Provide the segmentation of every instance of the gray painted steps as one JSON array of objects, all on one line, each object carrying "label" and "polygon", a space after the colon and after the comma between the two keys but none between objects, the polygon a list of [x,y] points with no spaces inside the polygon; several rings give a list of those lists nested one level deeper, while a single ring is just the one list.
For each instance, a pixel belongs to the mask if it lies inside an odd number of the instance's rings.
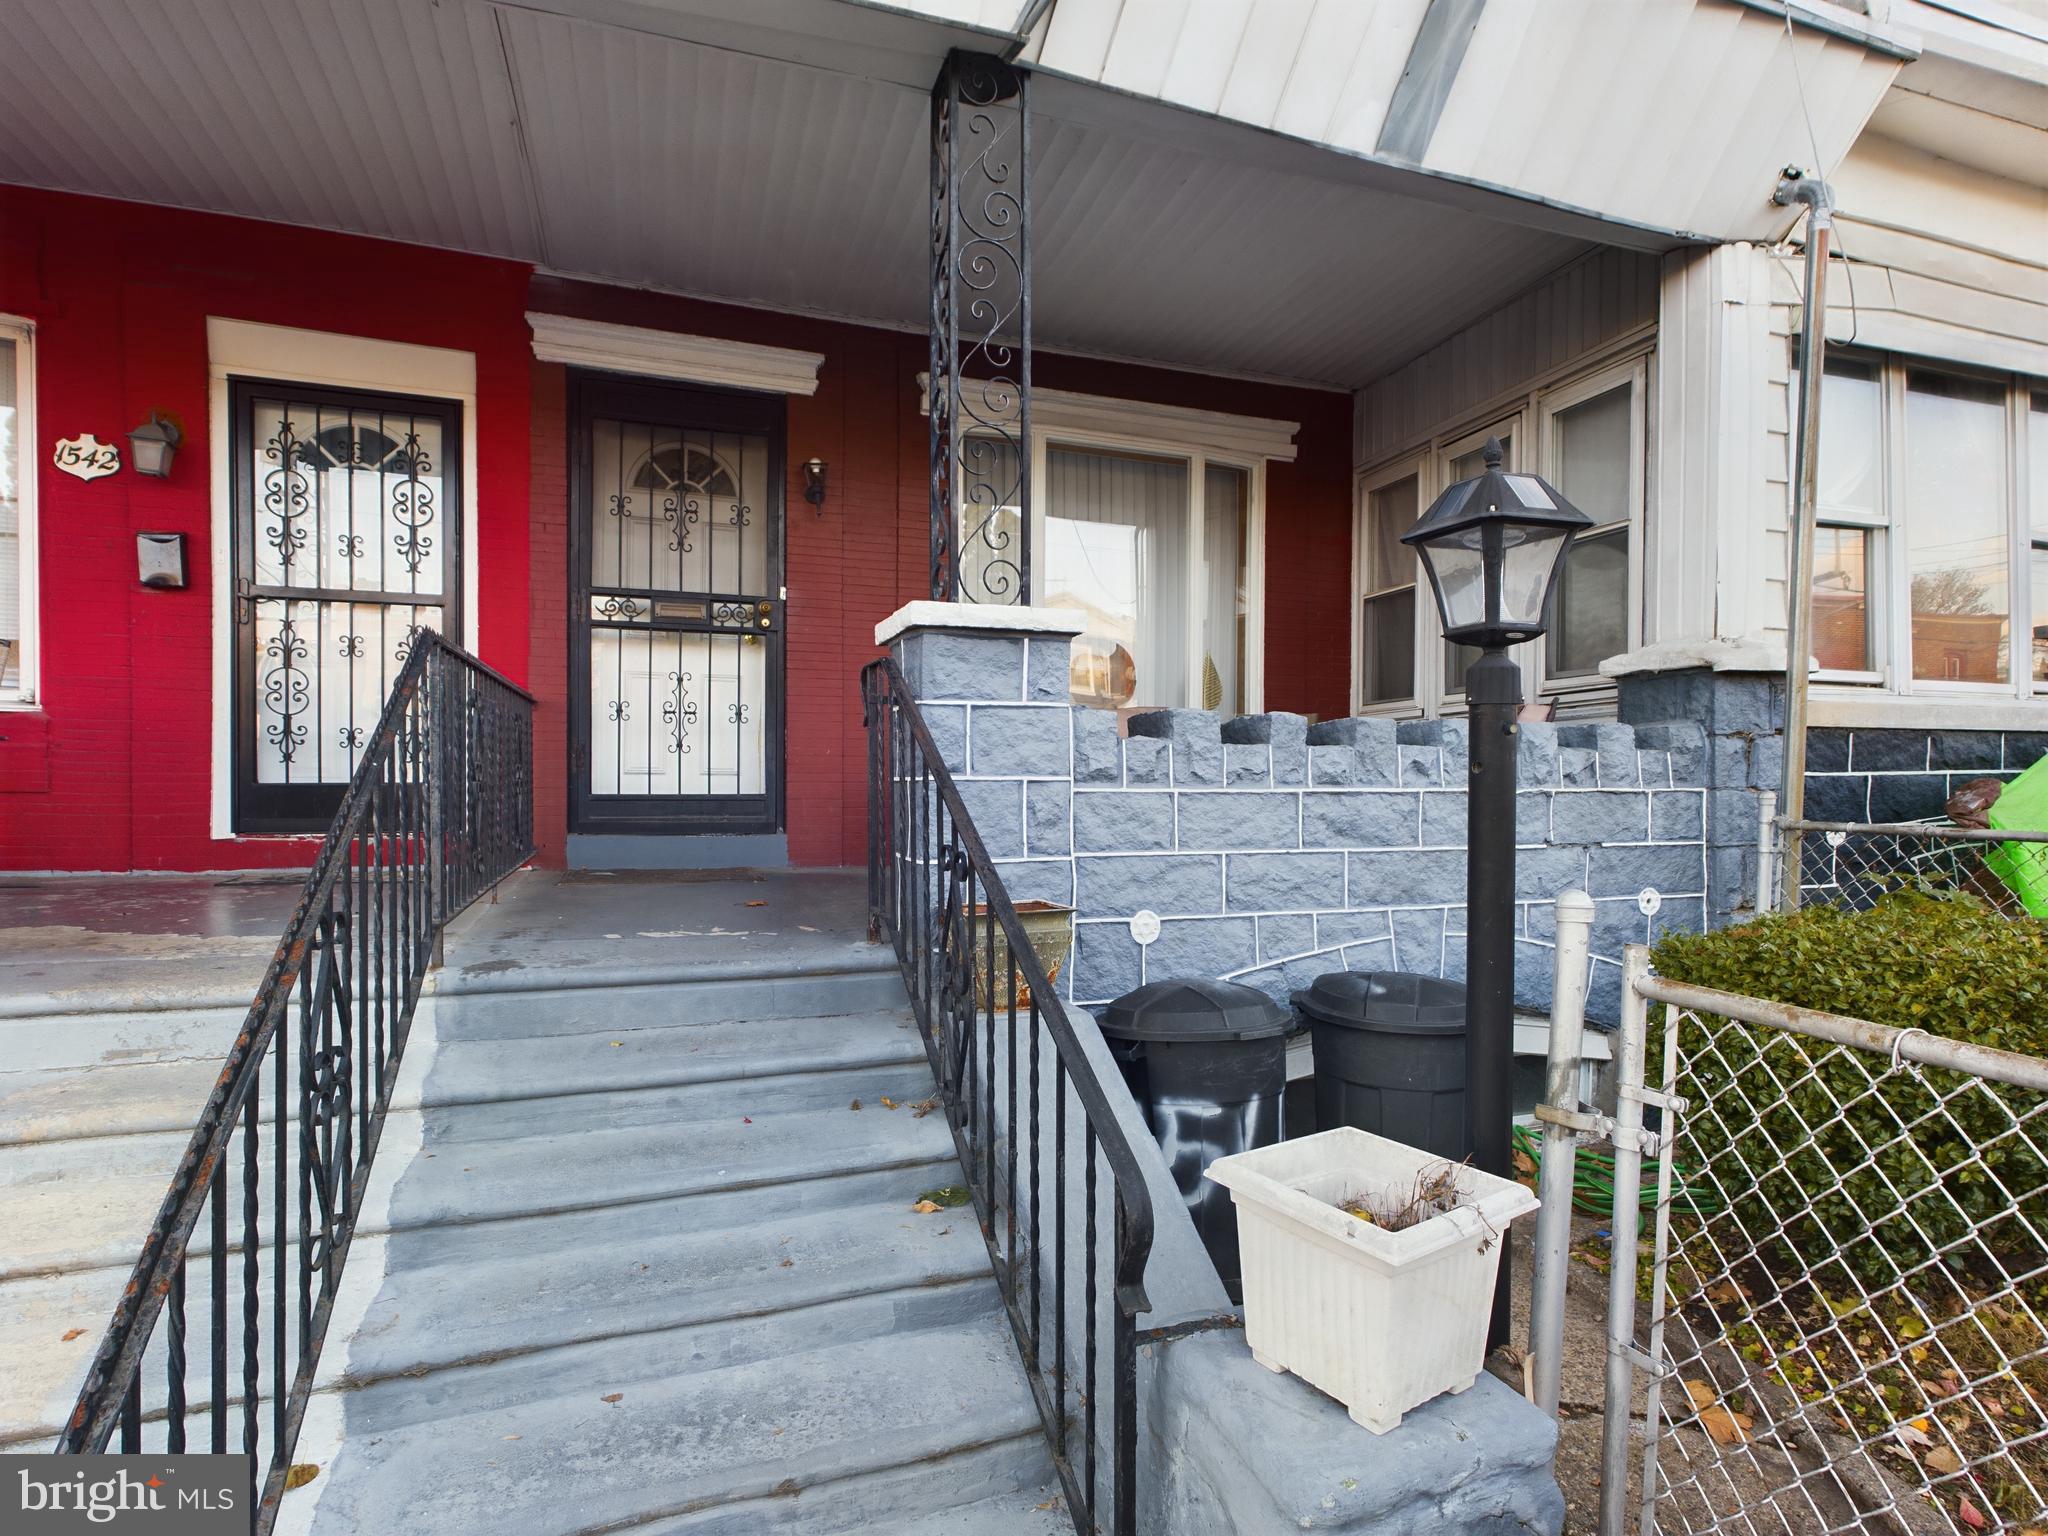
[{"label": "gray painted steps", "polygon": [[[1045,1453],[1041,1434],[1034,1429],[1013,1440],[978,1446],[946,1457],[810,1485],[789,1493],[725,1504],[635,1527],[636,1536],[840,1536],[870,1530],[890,1536],[1073,1536],[1074,1529]],[[945,1506],[923,1514],[910,1513],[935,1503]]]},{"label": "gray painted steps", "polygon": [[[957,1164],[947,1158],[921,1164],[686,1197],[672,1201],[429,1229],[359,1233],[351,1249],[349,1273],[377,1274],[414,1267],[447,1281],[453,1298],[465,1273],[484,1313],[520,1305],[492,1283],[491,1267],[502,1255],[514,1254],[511,1268],[525,1279],[542,1270],[530,1311],[545,1313],[548,1298],[539,1287],[556,1288],[641,1232],[649,1250],[666,1243],[689,1250],[670,1234],[698,1230],[717,1236],[766,1224],[783,1233],[854,1207],[876,1208],[905,1220],[918,1193],[958,1178]],[[57,1433],[130,1265],[14,1280],[0,1292],[0,1447],[45,1448]],[[395,1324],[384,1311],[350,1368],[357,1376],[452,1362],[469,1353],[516,1352],[613,1334],[631,1326],[672,1326],[714,1315],[685,1292],[656,1282],[631,1318],[563,1314],[538,1323],[508,1346],[506,1336],[453,1353],[432,1343],[420,1321],[424,1311],[460,1329],[464,1302],[435,1294]],[[829,1293],[821,1280],[846,1268],[842,1263],[809,1268],[782,1292],[782,1306],[805,1304]],[[930,1276],[939,1282],[986,1260],[978,1244],[964,1258],[932,1248]],[[211,1313],[197,1306],[188,1309],[188,1357],[203,1360],[210,1350]],[[165,1402],[164,1376],[153,1370],[144,1376],[144,1413],[153,1420]],[[895,1258],[894,1269],[867,1284],[916,1283],[914,1254]],[[350,1356],[339,1347],[323,1359],[323,1373],[331,1377]],[[972,1224],[955,1225],[942,1218],[922,1230],[929,1239],[947,1225],[973,1236]],[[426,1334],[418,1359],[393,1367]],[[74,1327],[86,1332],[67,1343],[62,1336]]]},{"label": "gray painted steps", "polygon": [[892,955],[889,963],[799,974],[758,974],[662,981],[636,978],[616,984],[506,992],[462,990],[457,984],[444,984],[438,992],[443,1041],[512,1039],[608,1031],[612,1033],[665,1026],[847,1014],[904,1007],[905,995]]},{"label": "gray painted steps", "polygon": [[587,1032],[523,1038],[513,1051],[500,1038],[442,1040],[422,1099],[430,1107],[518,1098],[654,1088],[803,1071],[893,1065],[926,1059],[911,1013],[899,1006],[863,1012],[655,1026],[633,1029],[599,1027]]},{"label": "gray painted steps", "polygon": [[405,1236],[390,1241],[384,1286],[359,1323],[348,1347],[346,1369],[350,1384],[615,1336],[787,1311],[835,1299],[977,1280],[987,1274],[987,1254],[973,1220],[910,1211],[921,1186],[901,1178],[891,1198],[727,1228],[687,1228],[676,1222],[649,1222],[642,1207],[612,1208],[577,1222],[573,1240],[548,1221],[443,1232],[428,1263]]},{"label": "gray painted steps", "polygon": [[[380,1531],[576,1536],[637,1525],[951,1456],[979,1447],[1022,1442],[1029,1451],[1039,1423],[992,1287],[978,1287],[987,1299],[978,1314],[944,1321],[929,1315],[930,1294],[897,1304],[884,1331],[849,1338],[837,1318],[805,1331],[779,1330],[786,1349],[734,1360],[702,1358],[689,1334],[634,1341],[631,1362],[600,1345],[557,1360],[552,1395],[497,1401],[473,1392],[444,1416],[380,1425],[376,1412],[349,1402],[348,1443],[322,1478],[311,1522],[317,1532]],[[933,1467],[923,1506],[947,1502],[940,1468]],[[430,1390],[439,1377],[341,1397]],[[873,1509],[877,1531],[897,1529],[883,1509]]]}]

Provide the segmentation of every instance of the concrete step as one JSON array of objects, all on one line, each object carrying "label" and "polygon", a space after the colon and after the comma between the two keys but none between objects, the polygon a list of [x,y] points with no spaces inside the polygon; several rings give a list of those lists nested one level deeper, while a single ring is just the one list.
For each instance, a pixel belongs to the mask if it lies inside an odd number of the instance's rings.
[{"label": "concrete step", "polygon": [[430,1107],[534,1097],[656,1088],[792,1073],[896,1065],[925,1059],[921,1039],[909,1010],[899,1007],[852,1013],[675,1025],[523,1038],[515,1051],[496,1039],[442,1039],[420,1098]]},{"label": "concrete step", "polygon": [[[409,1230],[396,1240],[389,1232],[360,1231],[351,1247],[343,1294],[320,1373],[326,1385],[354,1370],[385,1375],[404,1351],[384,1341],[385,1324],[366,1338],[360,1365],[353,1365],[349,1335],[364,1311],[362,1297],[380,1296],[384,1277],[413,1268],[487,1277],[497,1256],[510,1252],[541,1273],[529,1311],[538,1314],[548,1306],[550,1265],[589,1273],[585,1255],[619,1245],[631,1231],[644,1232],[649,1248],[675,1243],[677,1233],[722,1234],[766,1223],[794,1232],[855,1206],[903,1214],[921,1192],[958,1180],[958,1166],[949,1156],[925,1163],[690,1196],[675,1200],[477,1224]],[[0,1284],[0,1449],[46,1447],[67,1414],[132,1263],[132,1254],[118,1266],[18,1279]],[[718,1315],[656,1278],[648,1283],[655,1298],[640,1314],[647,1327]],[[188,1359],[204,1361],[210,1352],[210,1315],[197,1299],[188,1306]],[[606,1333],[605,1326],[581,1327],[571,1321],[536,1325],[535,1348]],[[823,1265],[788,1293],[811,1301],[830,1294],[824,1274],[843,1270]],[[154,1417],[164,1403],[164,1377],[154,1370],[145,1376],[144,1414]],[[444,1363],[457,1356],[424,1348],[410,1365]],[[476,1352],[516,1353],[527,1346],[514,1336]],[[437,1306],[434,1314],[461,1328],[460,1306]],[[920,1230],[929,1238],[951,1223],[942,1220]],[[270,1250],[262,1256],[267,1302]],[[649,1258],[649,1275],[668,1275]],[[239,1312],[231,1323],[239,1350]],[[230,1401],[240,1403],[239,1374]],[[953,1232],[974,1231],[971,1220]],[[973,1249],[985,1269],[985,1250]]]},{"label": "concrete step", "polygon": [[[903,1536],[1073,1536],[1074,1531],[1041,1434],[1031,1431],[1015,1439],[977,1447],[934,1460],[812,1485],[791,1494],[725,1504],[633,1527],[637,1536],[843,1536],[859,1530]],[[932,1502],[934,1489],[942,1489],[947,1507],[920,1514],[911,1513]]]},{"label": "concrete step", "polygon": [[[642,1206],[439,1233],[430,1244],[405,1234],[381,1240],[382,1252],[350,1255],[382,1269],[383,1282],[336,1363],[350,1385],[599,1339],[727,1319],[764,1316],[844,1298],[976,1279],[989,1274],[988,1255],[971,1215],[913,1213],[911,1205],[926,1185],[900,1177],[891,1198],[775,1217],[750,1225],[710,1229],[690,1219],[703,1213],[670,1208],[652,1222]],[[553,1229],[567,1221],[574,1235]]]},{"label": "concrete step", "polygon": [[444,974],[438,989],[442,1040],[510,1039],[601,1032],[615,1036],[628,1031],[678,1025],[853,1014],[904,1007],[904,990],[892,951],[877,946],[868,954],[836,957],[832,968],[782,973],[743,968],[729,973],[703,966],[676,977],[653,973],[623,976],[601,985],[522,990],[475,990]]},{"label": "concrete step", "polygon": [[[309,1489],[317,1495],[310,1507],[287,1501],[280,1529],[330,1533],[380,1531],[489,1536],[583,1536],[753,1501],[1036,1437],[1038,1421],[992,1281],[872,1298],[720,1328],[648,1335],[321,1398],[322,1415],[347,1407],[347,1440]],[[943,1476],[927,1478],[915,1505],[869,1508],[874,1531],[951,1506],[956,1501]],[[309,1423],[307,1444],[334,1444],[333,1425]],[[919,1488],[908,1482],[892,1490],[900,1500]]]},{"label": "concrete step", "polygon": [[451,1148],[504,1140],[575,1135],[593,1126],[616,1132],[637,1128],[659,1130],[729,1120],[743,1123],[804,1112],[838,1111],[847,1114],[855,1101],[878,1114],[890,1113],[883,1103],[924,1108],[934,1091],[933,1075],[920,1047],[914,1056],[888,1064],[755,1075],[733,1075],[702,1082],[461,1105],[426,1110],[426,1139],[444,1156]]}]

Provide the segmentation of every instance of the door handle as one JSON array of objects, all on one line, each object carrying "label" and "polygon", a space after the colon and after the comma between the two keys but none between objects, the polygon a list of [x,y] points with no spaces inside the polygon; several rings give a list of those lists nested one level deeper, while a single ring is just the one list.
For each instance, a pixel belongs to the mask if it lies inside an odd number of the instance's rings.
[{"label": "door handle", "polygon": [[234,590],[236,609],[236,622],[241,625],[247,625],[253,623],[254,609],[253,583],[247,576],[239,576],[235,579]]}]

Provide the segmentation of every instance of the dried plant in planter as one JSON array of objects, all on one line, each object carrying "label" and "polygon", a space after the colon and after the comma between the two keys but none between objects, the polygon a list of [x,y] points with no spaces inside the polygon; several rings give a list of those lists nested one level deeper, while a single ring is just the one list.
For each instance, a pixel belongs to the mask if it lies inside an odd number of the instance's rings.
[{"label": "dried plant in planter", "polygon": [[1408,1184],[1336,1202],[1347,1214],[1388,1231],[1400,1231],[1445,1214],[1466,1202],[1459,1186],[1459,1173],[1467,1165],[1445,1161],[1423,1166]]}]

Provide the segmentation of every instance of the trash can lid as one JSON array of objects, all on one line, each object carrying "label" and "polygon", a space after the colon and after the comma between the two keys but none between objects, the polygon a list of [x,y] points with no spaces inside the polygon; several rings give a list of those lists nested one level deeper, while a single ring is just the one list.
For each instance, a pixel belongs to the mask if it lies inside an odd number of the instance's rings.
[{"label": "trash can lid", "polygon": [[1386,971],[1351,972],[1337,971],[1318,976],[1308,989],[1291,994],[1295,1006],[1312,1019],[1329,1024],[1381,1033],[1418,1034],[1463,1033],[1466,1023],[1464,984],[1422,974]]},{"label": "trash can lid", "polygon": [[1258,990],[1241,984],[1201,979],[1166,979],[1136,988],[1108,1004],[1097,1017],[1104,1034],[1117,1039],[1171,1042],[1263,1039],[1285,1034],[1296,1026],[1289,1009]]}]

